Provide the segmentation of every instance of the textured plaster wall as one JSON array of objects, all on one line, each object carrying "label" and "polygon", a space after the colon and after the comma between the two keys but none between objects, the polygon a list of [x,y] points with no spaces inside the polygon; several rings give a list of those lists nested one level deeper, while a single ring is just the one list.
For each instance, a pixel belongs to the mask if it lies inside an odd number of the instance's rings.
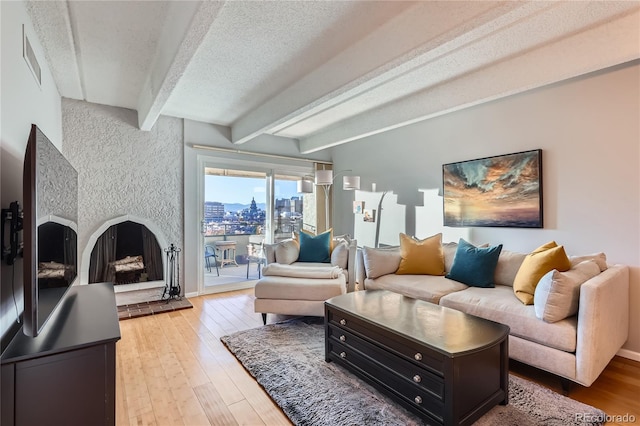
[{"label": "textured plaster wall", "polygon": [[[375,181],[378,191],[391,190],[398,194],[398,202],[407,206],[405,217],[390,217],[383,212],[381,227],[388,220],[404,222],[408,233],[415,233],[416,207],[423,204],[423,195],[418,189],[439,189],[442,184],[442,164],[540,148],[543,152],[544,229],[490,228],[472,228],[471,237],[475,243],[503,243],[506,249],[527,252],[550,240],[563,244],[569,254],[583,254],[604,251],[610,262],[629,265],[631,269],[629,302],[631,315],[629,340],[625,346],[630,357],[640,358],[640,60],[439,117],[333,148],[334,169],[351,169],[362,178],[361,188],[365,190]],[[353,192],[335,191],[334,228],[337,233],[353,233],[354,219],[352,211]]]},{"label": "textured plaster wall", "polygon": [[[161,116],[150,132],[142,131],[137,128],[137,114],[134,110],[98,105],[76,100],[62,99],[63,152],[79,173],[78,246],[79,258],[84,251],[90,236],[104,221],[125,215],[130,215],[146,219],[156,224],[163,234],[166,241],[183,249],[183,125],[181,119]],[[180,265],[183,287],[183,265]]]},{"label": "textured plaster wall", "polygon": [[37,174],[36,178],[37,198],[36,205],[37,209],[36,216],[38,223],[49,220],[48,216],[53,215],[61,219],[65,219],[77,224],[78,216],[77,210],[78,190],[78,183],[76,173],[70,163],[48,139],[43,133],[38,132],[36,138],[36,147]]}]

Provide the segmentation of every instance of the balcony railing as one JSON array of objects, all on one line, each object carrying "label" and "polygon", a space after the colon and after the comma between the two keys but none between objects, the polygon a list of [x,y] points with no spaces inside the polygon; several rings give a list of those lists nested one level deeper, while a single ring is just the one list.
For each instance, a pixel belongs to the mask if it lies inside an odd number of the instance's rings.
[{"label": "balcony railing", "polygon": [[[263,235],[265,230],[264,223],[251,223],[247,222],[229,223],[217,223],[213,222],[208,224],[206,230],[205,237],[222,236],[226,241],[229,236],[254,235]],[[275,221],[274,228],[275,235],[289,234],[290,235],[294,232],[299,232],[303,225],[302,218],[290,219],[283,218]],[[309,225],[304,224],[304,229],[309,229]]]}]

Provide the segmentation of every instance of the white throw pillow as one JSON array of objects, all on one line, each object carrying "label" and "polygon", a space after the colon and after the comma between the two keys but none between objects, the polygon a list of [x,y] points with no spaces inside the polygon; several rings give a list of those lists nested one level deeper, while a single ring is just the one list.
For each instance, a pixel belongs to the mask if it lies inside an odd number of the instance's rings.
[{"label": "white throw pillow", "polygon": [[601,272],[604,272],[608,268],[607,263],[606,255],[602,252],[593,254],[578,256],[570,256],[570,260],[573,267],[584,261],[589,260],[594,260],[599,267]]},{"label": "white throw pillow", "polygon": [[556,322],[574,315],[578,312],[579,302],[579,294],[580,286],[588,280],[600,274],[600,269],[595,261],[591,260],[587,260],[579,264],[565,272],[560,272],[554,269],[543,276],[538,283],[535,289],[534,298],[534,308],[537,317],[549,323]]},{"label": "white throw pillow", "polygon": [[275,251],[275,257],[276,263],[285,264],[291,264],[297,260],[299,255],[299,246],[297,242],[291,239],[287,239],[277,244]]},{"label": "white throw pillow", "polygon": [[343,269],[347,269],[348,263],[349,250],[348,246],[346,242],[342,242],[336,245],[335,245],[331,254],[331,266],[338,266]]},{"label": "white throw pillow", "polygon": [[363,247],[363,259],[367,278],[374,279],[384,275],[395,273],[398,269],[401,259],[401,252],[399,247],[377,248]]}]

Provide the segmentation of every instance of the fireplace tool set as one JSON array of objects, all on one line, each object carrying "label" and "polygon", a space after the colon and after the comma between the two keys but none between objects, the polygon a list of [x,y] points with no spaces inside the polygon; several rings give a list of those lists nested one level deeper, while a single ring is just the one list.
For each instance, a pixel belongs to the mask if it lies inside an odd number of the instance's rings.
[{"label": "fireplace tool set", "polygon": [[176,247],[173,243],[168,248],[164,249],[167,257],[166,266],[167,264],[166,283],[161,300],[165,300],[166,295],[167,304],[169,300],[173,298],[180,300],[181,298],[180,294],[181,290],[179,283],[179,254],[181,249]]}]

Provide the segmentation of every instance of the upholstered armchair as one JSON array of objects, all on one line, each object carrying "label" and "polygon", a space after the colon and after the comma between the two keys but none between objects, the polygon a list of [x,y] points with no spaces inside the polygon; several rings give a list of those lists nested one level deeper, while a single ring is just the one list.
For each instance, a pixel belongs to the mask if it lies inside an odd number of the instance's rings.
[{"label": "upholstered armchair", "polygon": [[341,235],[332,237],[330,256],[330,262],[310,262],[299,259],[300,253],[300,245],[298,241],[294,239],[287,239],[274,244],[265,244],[264,247],[267,265],[274,263],[290,265],[294,265],[302,267],[328,267],[337,266],[342,268],[346,280],[347,292],[355,291],[356,273],[357,240],[353,240],[347,235]]}]

